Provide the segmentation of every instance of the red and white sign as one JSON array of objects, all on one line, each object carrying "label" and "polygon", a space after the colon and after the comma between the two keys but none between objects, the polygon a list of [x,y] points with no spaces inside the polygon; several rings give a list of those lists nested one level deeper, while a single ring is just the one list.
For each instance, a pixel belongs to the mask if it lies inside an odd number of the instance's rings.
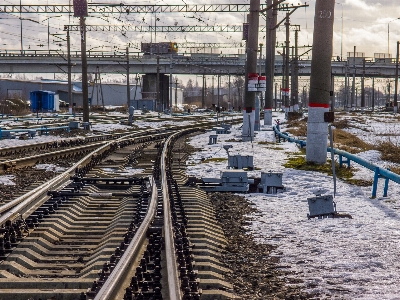
[{"label": "red and white sign", "polygon": [[261,92],[266,91],[266,77],[264,76],[259,76],[258,79],[258,91]]},{"label": "red and white sign", "polygon": [[248,91],[257,92],[258,80],[258,73],[249,73],[248,76]]},{"label": "red and white sign", "polygon": [[290,89],[288,88],[283,88],[281,89],[282,95],[283,96],[289,96],[290,94]]}]

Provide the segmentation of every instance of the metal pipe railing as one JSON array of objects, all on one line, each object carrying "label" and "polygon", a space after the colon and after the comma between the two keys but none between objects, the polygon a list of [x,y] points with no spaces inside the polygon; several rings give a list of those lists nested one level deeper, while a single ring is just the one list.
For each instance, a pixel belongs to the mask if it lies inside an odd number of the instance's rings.
[{"label": "metal pipe railing", "polygon": [[[390,171],[389,169],[382,168],[375,165],[353,154],[334,148],[333,147],[333,153],[339,156],[339,165],[341,168],[343,163],[347,163],[347,166],[350,167],[350,161],[353,161],[358,164],[374,172],[374,180],[372,190],[372,198],[376,198],[378,179],[381,178],[385,178],[385,184],[383,196],[386,197],[388,189],[388,180],[390,180],[399,184],[400,184],[400,175]],[[301,148],[306,147],[306,141],[304,141],[290,137],[285,133],[280,132],[279,124],[272,127],[275,133],[279,138],[279,142],[281,138],[282,139],[300,144]],[[327,147],[327,152],[331,152],[332,150],[330,147]],[[343,160],[343,157],[347,158],[347,160]]]}]

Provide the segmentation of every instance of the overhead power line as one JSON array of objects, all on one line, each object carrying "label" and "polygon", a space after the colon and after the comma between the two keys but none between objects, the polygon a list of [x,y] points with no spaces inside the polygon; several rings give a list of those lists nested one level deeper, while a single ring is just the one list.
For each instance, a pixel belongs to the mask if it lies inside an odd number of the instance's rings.
[{"label": "overhead power line", "polygon": [[240,48],[245,46],[244,43],[234,43],[236,42],[230,43],[206,43],[186,42],[179,42],[178,45],[180,49],[185,48]]},{"label": "overhead power line", "polygon": [[[200,4],[192,5],[188,4],[184,5],[129,5],[121,3],[119,4],[108,4],[88,3],[88,14],[123,13],[129,14],[132,13],[151,13],[174,12],[220,12],[218,13],[227,12],[249,12],[249,4]],[[0,5],[0,13],[57,13],[57,14],[64,13],[68,14],[73,12],[73,5]],[[266,4],[262,4],[261,9],[265,8]]]},{"label": "overhead power line", "polygon": [[[112,31],[117,32],[121,31],[140,32],[158,32],[156,33],[165,32],[243,32],[243,25],[227,25],[205,26],[190,25],[182,26],[149,26],[125,25],[94,25],[86,24],[86,31]],[[65,31],[69,28],[70,31],[80,31],[80,25],[64,25],[64,29]],[[262,26],[259,26],[259,32],[266,32],[266,25]]]}]

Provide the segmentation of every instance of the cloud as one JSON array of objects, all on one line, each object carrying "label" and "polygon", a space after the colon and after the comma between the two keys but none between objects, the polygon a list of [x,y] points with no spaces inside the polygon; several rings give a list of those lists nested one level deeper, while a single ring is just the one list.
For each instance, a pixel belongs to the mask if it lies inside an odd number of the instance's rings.
[{"label": "cloud", "polygon": [[375,6],[371,4],[367,4],[365,1],[361,0],[345,0],[345,4],[351,6],[355,8],[361,9],[365,11],[373,11],[377,8]]}]

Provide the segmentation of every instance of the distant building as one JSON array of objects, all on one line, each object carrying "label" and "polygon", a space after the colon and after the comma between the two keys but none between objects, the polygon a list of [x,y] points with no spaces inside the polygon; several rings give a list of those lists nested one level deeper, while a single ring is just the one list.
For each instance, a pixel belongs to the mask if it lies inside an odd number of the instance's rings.
[{"label": "distant building", "polygon": [[[0,78],[0,101],[6,99],[17,99],[30,100],[30,92],[42,90],[54,92],[59,95],[60,100],[68,103],[68,82],[64,81],[41,79],[43,80],[21,80],[9,78]],[[88,87],[89,99],[91,105],[102,106],[104,101],[104,106],[124,106],[127,102],[127,88],[126,84],[116,83],[103,83],[101,84],[92,84]],[[142,86],[132,83],[130,87],[130,105],[138,109],[145,107],[150,110],[155,109],[154,104],[142,99]],[[82,107],[82,87],[81,82],[73,82],[72,89],[72,101],[78,107]],[[182,90],[178,88],[177,101],[178,105],[182,104]],[[173,87],[172,93],[173,105],[175,107],[175,87]]]},{"label": "distant building", "polygon": [[[29,80],[31,81],[13,79],[5,78],[0,78],[0,100],[9,99],[17,99],[30,100],[30,93],[33,91],[37,91],[42,90],[56,92],[54,93],[59,94],[59,99],[63,101],[68,102],[68,83],[63,81],[49,80]],[[72,89],[72,102],[82,105],[82,93],[81,88],[73,84]]]}]

